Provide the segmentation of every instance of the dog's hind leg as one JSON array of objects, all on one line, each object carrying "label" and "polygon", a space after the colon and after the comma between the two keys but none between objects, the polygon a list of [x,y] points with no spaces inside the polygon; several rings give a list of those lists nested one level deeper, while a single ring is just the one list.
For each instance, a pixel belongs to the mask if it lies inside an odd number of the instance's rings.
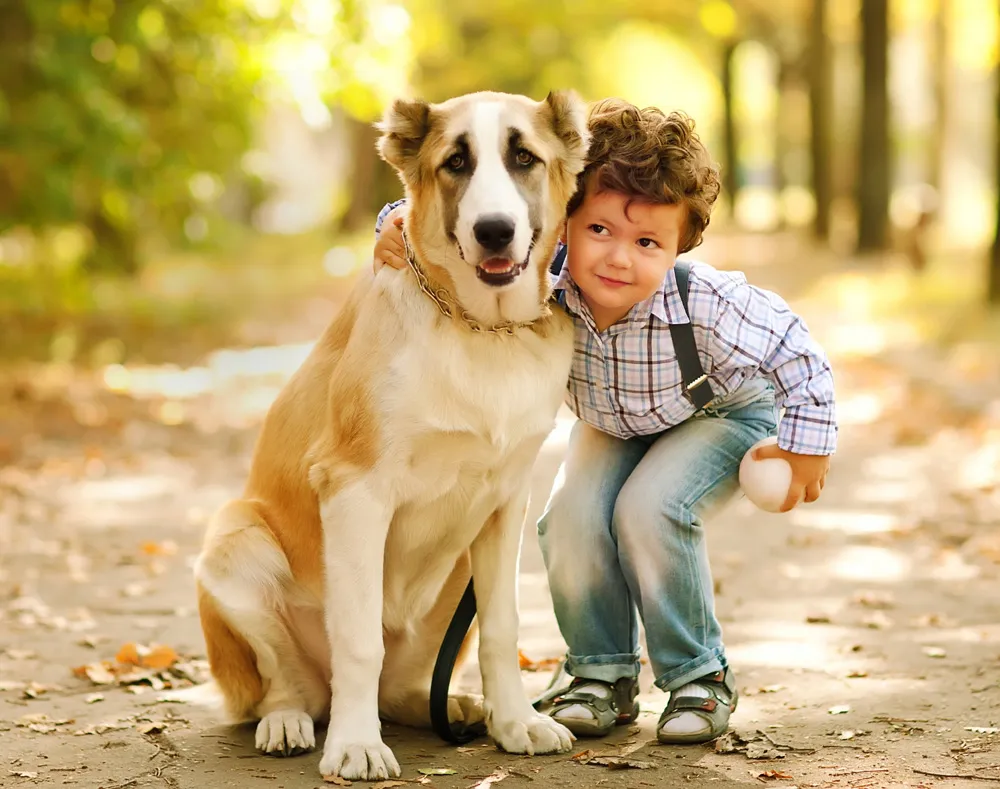
[{"label": "dog's hind leg", "polygon": [[[380,714],[386,719],[404,725],[424,728],[430,726],[429,695],[432,673],[444,635],[471,576],[471,564],[466,553],[459,560],[430,612],[410,630],[404,633],[387,634],[385,642],[386,651],[380,680],[379,701]],[[448,707],[450,720],[470,726],[484,719],[482,696],[474,694],[450,694]],[[468,653],[475,630],[475,623],[464,639],[455,663],[455,674],[459,670]]]},{"label": "dog's hind leg", "polygon": [[287,559],[263,518],[251,502],[233,501],[224,506],[211,522],[195,570],[199,588],[199,607],[212,673],[224,695],[231,716],[237,720],[260,719],[256,734],[256,746],[270,754],[289,755],[315,748],[313,721],[325,711],[330,692],[318,673],[310,669],[288,627],[287,610],[289,593],[295,585]]}]

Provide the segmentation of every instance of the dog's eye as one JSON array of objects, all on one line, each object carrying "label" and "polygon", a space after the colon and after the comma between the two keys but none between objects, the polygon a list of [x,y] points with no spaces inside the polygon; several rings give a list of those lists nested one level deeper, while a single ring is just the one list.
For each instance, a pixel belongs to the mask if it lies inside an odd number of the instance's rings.
[{"label": "dog's eye", "polygon": [[464,155],[460,153],[455,153],[446,162],[446,168],[453,172],[459,172],[465,167],[465,159]]},{"label": "dog's eye", "polygon": [[523,148],[518,150],[515,158],[518,165],[524,167],[529,167],[536,161],[536,157],[529,151]]}]

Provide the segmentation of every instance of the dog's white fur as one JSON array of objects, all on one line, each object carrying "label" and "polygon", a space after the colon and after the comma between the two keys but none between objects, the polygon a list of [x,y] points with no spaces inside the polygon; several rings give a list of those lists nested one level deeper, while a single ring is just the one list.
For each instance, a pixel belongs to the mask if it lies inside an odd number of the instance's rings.
[{"label": "dog's white fur", "polygon": [[[261,433],[244,499],[226,504],[211,522],[196,568],[200,612],[213,672],[234,718],[259,719],[255,743],[263,752],[287,754],[315,748],[314,721],[330,718],[320,769],[324,775],[371,780],[399,775],[399,765],[380,735],[380,716],[407,724],[427,725],[430,672],[445,629],[471,574],[475,577],[484,699],[453,697],[449,714],[470,723],[485,716],[491,736],[508,752],[532,754],[567,750],[572,736],[558,722],[534,712],[522,688],[517,655],[516,574],[532,462],[553,423],[569,370],[572,342],[568,318],[558,310],[545,318],[546,269],[583,157],[586,136],[582,107],[575,97],[557,94],[542,102],[500,94],[475,94],[438,105],[398,102],[384,120],[381,152],[402,174],[412,206],[407,227],[418,257],[432,281],[480,321],[538,320],[510,336],[473,332],[459,321],[445,319],[407,271],[363,275],[348,303],[272,406]],[[500,290],[481,282],[440,227],[445,198],[437,163],[457,133],[465,133],[477,150],[478,164],[459,206],[455,235],[466,250],[475,250],[472,226],[480,214],[504,211],[517,223],[512,254],[527,255],[532,235],[524,192],[516,189],[499,152],[512,125],[545,160],[540,188],[544,218],[528,268],[514,283]]]}]

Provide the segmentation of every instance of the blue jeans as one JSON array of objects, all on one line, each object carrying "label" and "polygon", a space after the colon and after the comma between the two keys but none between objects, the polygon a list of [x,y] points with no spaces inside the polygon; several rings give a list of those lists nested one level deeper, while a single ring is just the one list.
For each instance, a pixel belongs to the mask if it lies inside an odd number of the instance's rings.
[{"label": "blue jeans", "polygon": [[679,425],[658,434],[623,439],[607,435],[579,420],[573,427],[566,456],[538,529],[557,621],[568,647],[567,671],[574,676],[611,682],[639,674],[638,620],[644,624],[648,654],[659,688],[669,691],[726,666],[720,626],[714,611],[714,586],[708,558],[703,517],[738,494],[738,467],[746,451],[756,442],[776,432],[777,414],[774,391],[769,381],[750,380],[729,397]]}]

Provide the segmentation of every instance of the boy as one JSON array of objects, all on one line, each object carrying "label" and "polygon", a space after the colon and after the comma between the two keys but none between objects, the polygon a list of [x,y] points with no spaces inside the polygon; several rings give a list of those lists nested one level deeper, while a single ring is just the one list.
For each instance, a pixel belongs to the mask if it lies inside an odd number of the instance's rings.
[{"label": "boy", "polygon": [[[783,511],[819,498],[836,442],[833,378],[825,354],[781,297],[747,284],[744,275],[690,263],[686,310],[674,271],[677,256],[699,245],[719,190],[718,173],[688,118],[609,99],[594,106],[589,119],[592,141],[577,192],[568,205],[564,240],[568,254],[554,287],[575,324],[575,351],[566,400],[576,416],[563,467],[537,527],[558,623],[568,647],[564,686],[557,676],[545,698],[545,710],[578,735],[602,736],[637,715],[638,620],[643,622],[656,685],[671,695],[657,725],[657,739],[665,743],[704,743],[725,733],[738,696],[714,612],[713,586],[703,528],[705,515],[737,495],[739,462],[754,443],[777,432],[778,446],[758,450],[758,457],[782,457],[792,465],[793,481]],[[700,411],[686,393],[669,325],[689,322],[714,398]],[[398,203],[384,208],[376,227],[375,264],[404,265]],[[778,430],[778,406],[786,411]]]}]

